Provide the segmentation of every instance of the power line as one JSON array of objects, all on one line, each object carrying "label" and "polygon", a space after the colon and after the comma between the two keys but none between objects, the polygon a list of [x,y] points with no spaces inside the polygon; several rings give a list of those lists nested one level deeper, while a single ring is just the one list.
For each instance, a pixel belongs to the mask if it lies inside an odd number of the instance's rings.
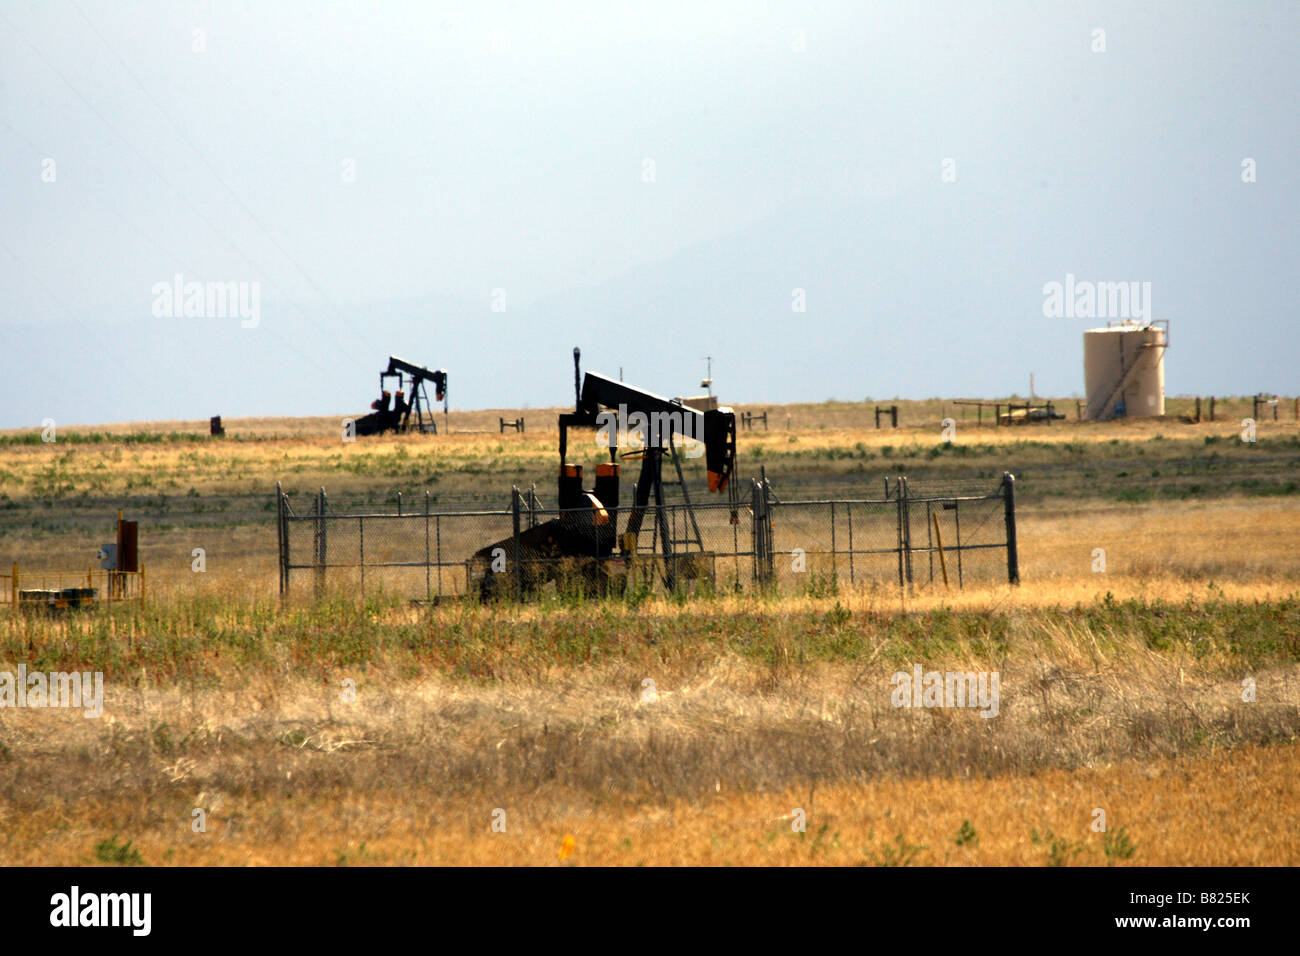
[{"label": "power line", "polygon": [[[171,255],[171,251],[157,239],[93,192],[86,192],[91,199],[120,222],[134,231],[146,242],[164,255]],[[74,311],[55,294],[36,272],[29,268],[29,274],[54,302],[62,308],[69,318],[89,335],[103,337],[102,331],[87,325],[79,319]],[[325,375],[330,375],[329,371],[287,337],[274,330],[274,326],[266,326],[264,332],[274,338]],[[35,156],[42,152],[26,137],[8,122],[0,120],[1,125],[30,148]],[[31,265],[5,244],[3,247],[15,261]]]},{"label": "power line", "polygon": [[[79,100],[98,117],[115,137],[138,157],[144,166],[151,172],[206,225],[256,272],[267,274],[267,270],[261,268],[232,240],[177,189],[163,173],[154,166],[142,152],[129,142],[116,127],[38,48],[19,31],[4,13],[0,10],[0,18],[18,38],[22,40],[50,71],[60,78]],[[329,371],[302,349],[268,328],[267,332],[290,348],[324,374],[329,375]],[[311,316],[295,299],[282,291],[283,298],[311,323]],[[75,321],[80,321],[57,298],[52,296]],[[166,254],[166,249],[154,240],[149,240]],[[272,289],[276,289],[275,282],[267,280]],[[42,287],[49,293],[48,286],[41,282]],[[126,222],[125,218],[118,214],[119,218]]]},{"label": "power line", "polygon": [[[37,56],[105,125],[121,143],[133,152],[147,169],[151,172],[219,238],[229,246],[255,272],[268,274],[268,270],[262,269],[232,240],[177,189],[163,173],[154,166],[142,152],[129,142],[126,138],[64,74],[33,44],[15,28],[12,22],[0,10],[0,17],[9,27]],[[311,316],[296,300],[285,292],[281,292],[284,298],[310,322]],[[275,282],[267,281],[272,288],[276,288]],[[322,372],[327,371],[312,359]],[[294,348],[301,355],[306,355],[302,350]]]},{"label": "power line", "polygon": [[[184,129],[163,106],[115,48],[110,44],[103,34],[83,12],[74,0],[68,0],[70,5],[141,90],[147,98],[178,134],[184,143],[197,155],[214,178],[228,192],[243,211],[263,233],[272,244],[299,273],[336,315],[338,311],[329,300],[329,296],[306,270],[275,237],[270,230],[221,175]],[[369,347],[370,343],[353,329],[348,329]]]}]

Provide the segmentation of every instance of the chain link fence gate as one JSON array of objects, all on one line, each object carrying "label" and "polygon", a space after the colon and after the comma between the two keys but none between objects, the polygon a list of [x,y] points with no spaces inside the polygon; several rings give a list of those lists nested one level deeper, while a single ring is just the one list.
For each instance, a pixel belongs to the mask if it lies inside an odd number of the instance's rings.
[{"label": "chain link fence gate", "polygon": [[[312,594],[389,592],[427,601],[466,595],[527,595],[549,587],[580,587],[590,595],[652,590],[706,589],[739,592],[772,587],[783,593],[815,593],[831,585],[857,587],[893,585],[911,590],[962,587],[968,582],[1019,581],[1013,476],[1005,473],[994,489],[981,491],[913,487],[905,476],[886,481],[884,497],[784,501],[765,478],[754,479],[738,503],[669,504],[645,507],[640,533],[632,541],[616,532],[630,505],[608,510],[613,532],[591,534],[592,511],[544,509],[534,490],[512,490],[510,507],[499,510],[432,511],[427,493],[420,509],[404,511],[400,495],[396,513],[333,513],[323,488],[298,508],[278,484],[276,491],[280,594],[286,598],[302,591],[305,578]],[[587,533],[560,553],[555,539],[581,524]]]}]

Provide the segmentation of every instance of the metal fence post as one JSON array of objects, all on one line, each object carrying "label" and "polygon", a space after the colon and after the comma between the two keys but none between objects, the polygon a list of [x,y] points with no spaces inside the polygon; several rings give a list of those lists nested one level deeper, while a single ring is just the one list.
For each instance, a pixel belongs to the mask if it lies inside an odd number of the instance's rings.
[{"label": "metal fence post", "polygon": [[282,601],[285,595],[286,561],[286,529],[284,519],[283,496],[281,483],[277,481],[276,488],[277,522],[277,535],[279,570],[279,593]]},{"label": "metal fence post", "polygon": [[912,561],[912,550],[910,530],[910,489],[908,479],[905,475],[899,478],[901,489],[901,498],[903,505],[903,535],[905,556],[906,582],[910,586],[914,580]]},{"label": "metal fence post", "polygon": [[1014,475],[1008,472],[1003,475],[1003,491],[1005,514],[1008,579],[1011,584],[1019,584],[1018,556],[1015,513]]},{"label": "metal fence post", "polygon": [[771,518],[770,484],[767,480],[765,466],[760,469],[762,484],[764,522],[763,527],[763,532],[765,540],[764,551],[766,579],[770,582],[774,579],[774,531]]},{"label": "metal fence post", "polygon": [[906,581],[904,555],[904,504],[901,485],[901,480],[895,498],[897,503],[896,532],[896,539],[898,551],[898,579],[900,588],[905,588]]},{"label": "metal fence post", "polygon": [[515,597],[518,601],[522,595],[521,548],[520,534],[521,530],[521,519],[520,494],[518,486],[512,486],[512,532],[514,555],[513,561],[515,586]]},{"label": "metal fence post", "polygon": [[430,554],[429,498],[429,492],[426,490],[424,497],[424,529],[426,560],[425,559],[426,577],[426,601],[431,599]]},{"label": "metal fence post", "polygon": [[321,596],[325,587],[327,552],[327,528],[325,519],[326,507],[326,496],[322,486],[318,492],[316,507],[317,517],[316,527],[315,582],[317,598]]}]

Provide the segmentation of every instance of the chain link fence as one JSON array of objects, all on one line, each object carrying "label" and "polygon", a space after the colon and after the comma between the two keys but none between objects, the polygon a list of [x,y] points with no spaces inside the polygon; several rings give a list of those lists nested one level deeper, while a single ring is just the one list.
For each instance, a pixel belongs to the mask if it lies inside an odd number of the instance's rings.
[{"label": "chain link fence", "polygon": [[526,597],[548,589],[576,589],[589,596],[703,589],[736,593],[770,587],[785,593],[817,593],[831,587],[897,586],[915,590],[962,587],[968,583],[1018,582],[1013,477],[1008,474],[994,487],[962,492],[950,485],[932,489],[911,486],[905,476],[885,482],[884,497],[783,501],[764,477],[752,480],[737,501],[693,504],[684,501],[638,509],[629,504],[607,510],[543,508],[534,489],[512,491],[509,507],[498,510],[434,511],[426,494],[422,507],[389,513],[333,513],[324,490],[297,505],[277,486],[276,497],[281,595],[388,592],[428,601],[460,596]]}]

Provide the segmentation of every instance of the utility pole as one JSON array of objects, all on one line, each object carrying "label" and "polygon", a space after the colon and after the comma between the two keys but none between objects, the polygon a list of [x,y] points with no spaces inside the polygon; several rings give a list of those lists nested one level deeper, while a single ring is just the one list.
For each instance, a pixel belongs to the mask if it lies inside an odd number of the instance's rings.
[{"label": "utility pole", "polygon": [[710,397],[712,395],[711,388],[713,382],[711,368],[712,356],[706,356],[707,364],[707,377],[700,382],[701,386],[706,388],[707,393]]}]

